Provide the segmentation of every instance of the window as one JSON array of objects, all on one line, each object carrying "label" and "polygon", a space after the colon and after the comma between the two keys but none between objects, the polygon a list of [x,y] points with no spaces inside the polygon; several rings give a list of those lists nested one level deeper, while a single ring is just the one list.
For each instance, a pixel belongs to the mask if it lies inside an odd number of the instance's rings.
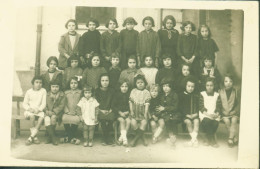
[{"label": "window", "polygon": [[116,18],[116,8],[114,7],[89,7],[77,6],[76,9],[75,18],[79,25],[85,25],[87,20],[91,17],[92,17],[98,20],[101,26],[104,26],[108,19],[112,17]]}]

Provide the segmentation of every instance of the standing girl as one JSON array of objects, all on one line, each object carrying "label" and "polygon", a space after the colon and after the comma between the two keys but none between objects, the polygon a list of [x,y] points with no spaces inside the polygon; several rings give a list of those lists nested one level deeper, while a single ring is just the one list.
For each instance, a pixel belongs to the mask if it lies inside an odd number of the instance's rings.
[{"label": "standing girl", "polygon": [[138,72],[141,72],[136,69],[136,58],[134,55],[130,55],[132,56],[129,56],[128,61],[128,68],[122,71],[119,78],[119,81],[122,81],[127,80],[129,83],[129,87],[131,90],[134,86],[134,78],[137,73],[138,75]]},{"label": "standing girl", "polygon": [[87,21],[86,26],[88,29],[88,31],[84,33],[80,39],[79,48],[79,54],[82,64],[82,68],[85,69],[89,64],[89,60],[92,54],[95,53],[100,53],[100,37],[101,35],[99,31],[97,30],[96,30],[99,26],[99,22],[95,19],[93,18],[91,18]]},{"label": "standing girl", "polygon": [[178,124],[181,120],[180,113],[178,112],[178,108],[179,100],[177,94],[171,89],[173,88],[172,83],[171,81],[167,79],[163,79],[161,82],[161,86],[162,88],[163,94],[160,95],[160,102],[159,100],[160,105],[155,110],[161,113],[161,117],[164,119],[167,132],[168,132],[169,137],[167,140],[167,142],[171,143],[175,148],[176,136],[178,132]]},{"label": "standing girl", "polygon": [[199,75],[199,70],[200,68],[199,61],[195,55],[197,44],[197,39],[196,35],[192,34],[192,31],[195,31],[195,26],[192,22],[188,21],[182,23],[181,30],[184,32],[179,36],[178,43],[177,52],[180,59],[180,64],[185,63],[191,65],[191,73],[192,71],[194,75],[197,76]]},{"label": "standing girl", "polygon": [[229,132],[228,145],[230,147],[232,147],[238,143],[238,123],[240,115],[240,91],[239,91],[233,87],[233,76],[229,74],[226,74],[224,77],[224,88],[222,88],[219,92],[222,104],[222,118],[225,123],[227,128]]},{"label": "standing girl", "polygon": [[98,86],[98,83],[100,75],[107,72],[106,71],[105,68],[100,66],[101,64],[101,60],[99,55],[95,53],[94,53],[92,57],[90,59],[90,66],[84,70],[83,74],[83,78],[82,81],[84,86],[87,85],[93,87],[95,90]]},{"label": "standing girl", "polygon": [[78,54],[78,45],[80,37],[80,34],[79,34],[74,30],[78,29],[78,25],[76,21],[77,20],[71,19],[70,20],[69,19],[65,25],[66,29],[67,27],[68,32],[61,36],[61,38],[59,44],[58,49],[60,53],[59,60],[59,68],[60,70],[64,70],[67,66],[68,67],[67,63],[67,59],[73,54]]},{"label": "standing girl", "polygon": [[148,87],[153,84],[155,84],[155,80],[158,70],[158,69],[154,67],[153,60],[154,59],[150,56],[144,56],[144,62],[145,66],[141,68],[140,67],[140,72],[144,75],[146,80],[148,84],[147,87]]},{"label": "standing girl", "polygon": [[65,91],[66,101],[64,112],[62,119],[62,123],[64,124],[65,131],[67,135],[66,137],[61,139],[61,142],[67,143],[68,142],[72,142],[70,143],[78,145],[80,144],[80,140],[77,137],[77,129],[80,122],[80,119],[81,113],[77,107],[77,105],[81,97],[81,91],[79,88],[79,83],[77,77],[72,77],[69,81],[70,90]]},{"label": "standing girl", "polygon": [[211,56],[213,59],[213,65],[215,65],[216,61],[217,51],[218,53],[219,49],[216,43],[211,37],[212,35],[210,29],[207,25],[201,25],[198,30],[198,43],[197,47],[196,54],[200,60],[201,67],[205,56]]},{"label": "standing girl", "polygon": [[199,129],[199,98],[194,91],[195,91],[196,83],[192,78],[188,78],[187,80],[186,78],[186,85],[185,91],[180,94],[179,97],[180,104],[179,105],[180,113],[182,114],[183,120],[186,125],[186,126],[191,137],[191,140],[186,144],[189,146],[199,147],[198,146],[198,142],[197,137]]},{"label": "standing girl", "polygon": [[142,24],[144,27],[146,29],[139,33],[137,44],[137,52],[138,62],[138,66],[143,66],[144,56],[151,56],[155,62],[155,66],[158,67],[158,64],[159,60],[158,60],[160,52],[160,48],[161,48],[160,44],[160,40],[158,34],[151,28],[155,26],[153,17],[148,16],[143,19]]},{"label": "standing girl", "polygon": [[123,25],[126,29],[123,29],[120,33],[120,40],[121,62],[120,61],[122,70],[127,68],[128,66],[128,60],[129,56],[134,55],[136,56],[136,52],[138,35],[139,34],[138,31],[134,30],[134,26],[138,25],[137,24],[137,23],[133,17],[129,17],[125,19]]},{"label": "standing girl", "polygon": [[161,54],[171,54],[174,66],[175,67],[177,67],[177,45],[179,33],[174,27],[176,26],[176,22],[175,18],[171,15],[169,15],[165,17],[163,21],[163,29],[158,30],[158,34],[160,39],[161,45]]},{"label": "standing girl", "polygon": [[115,95],[112,103],[112,107],[113,111],[117,116],[118,117],[117,119],[120,123],[120,130],[121,134],[118,141],[120,145],[121,144],[123,143],[124,147],[128,145],[127,135],[128,129],[129,131],[131,121],[129,117],[129,96],[130,94],[129,89],[129,85],[127,81],[123,81],[119,83],[120,89],[121,90],[117,91]]},{"label": "standing girl", "polygon": [[47,65],[49,68],[47,72],[41,75],[43,82],[43,83],[42,87],[46,89],[47,92],[51,91],[50,90],[50,83],[53,81],[57,81],[60,85],[62,81],[62,75],[61,71],[57,70],[58,63],[58,59],[54,56],[50,56],[52,57],[49,57],[47,61]]},{"label": "standing girl", "polygon": [[119,37],[119,33],[114,29],[118,28],[118,24],[116,19],[114,18],[110,18],[106,24],[106,28],[108,28],[108,30],[101,35],[100,47],[102,56],[104,61],[103,65],[108,72],[108,70],[110,67],[111,66],[110,62],[110,58],[111,54],[115,52],[115,53],[119,53],[120,52]]},{"label": "standing girl", "polygon": [[114,91],[113,89],[109,87],[109,77],[107,73],[104,73],[103,75],[102,73],[99,79],[98,87],[95,91],[95,97],[99,103],[99,109],[98,118],[101,124],[103,135],[103,145],[111,145],[113,144],[112,139],[111,139],[109,134],[113,129],[113,124],[115,117],[114,113],[111,106],[112,104],[112,100],[114,96]]},{"label": "standing girl", "polygon": [[149,116],[149,104],[151,97],[149,92],[146,88],[147,83],[143,75],[137,75],[134,79],[135,84],[135,88],[131,91],[129,102],[130,111],[131,125],[133,129],[136,133],[136,135],[132,143],[131,142],[131,146],[136,146],[137,141],[141,138],[143,142],[143,143],[146,147],[148,145],[145,138],[144,132],[145,132]]},{"label": "standing girl", "polygon": [[83,96],[77,105],[78,107],[79,105],[82,114],[83,126],[84,147],[88,147],[86,146],[92,147],[93,145],[93,140],[95,128],[95,126],[98,122],[97,118],[98,112],[98,108],[99,104],[96,100],[96,99],[92,97],[93,93],[93,88],[89,86],[87,86],[83,88]]},{"label": "standing girl", "polygon": [[72,77],[77,77],[79,82],[80,79],[82,79],[82,75],[83,71],[80,66],[80,61],[79,57],[76,57],[78,56],[73,54],[68,60],[68,66],[65,70],[64,72],[63,83],[63,89],[68,90],[70,89],[65,87],[70,87],[67,85],[69,81]]},{"label": "standing girl", "polygon": [[199,116],[201,123],[201,129],[205,132],[206,136],[205,145],[210,145],[216,148],[220,146],[216,142],[215,134],[219,125],[221,108],[221,100],[218,93],[214,91],[214,79],[212,78],[207,78],[206,83],[205,81],[206,91],[202,91],[200,94],[199,105],[200,112],[199,110]]}]

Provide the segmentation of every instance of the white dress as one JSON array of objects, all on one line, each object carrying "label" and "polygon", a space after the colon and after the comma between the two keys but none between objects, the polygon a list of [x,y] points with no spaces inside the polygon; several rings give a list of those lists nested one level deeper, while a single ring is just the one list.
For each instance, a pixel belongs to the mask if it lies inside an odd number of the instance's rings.
[{"label": "white dress", "polygon": [[88,101],[85,97],[84,97],[83,96],[77,105],[81,108],[82,116],[83,119],[86,125],[95,125],[98,123],[95,123],[95,110],[97,106],[98,108],[99,104],[92,96]]}]

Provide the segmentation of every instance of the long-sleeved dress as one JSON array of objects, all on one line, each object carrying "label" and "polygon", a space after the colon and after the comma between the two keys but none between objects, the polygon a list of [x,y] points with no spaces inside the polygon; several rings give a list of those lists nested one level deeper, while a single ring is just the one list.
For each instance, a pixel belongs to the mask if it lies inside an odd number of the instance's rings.
[{"label": "long-sleeved dress", "polygon": [[98,81],[100,77],[101,74],[106,73],[106,71],[104,67],[93,67],[91,68],[86,68],[83,73],[82,75],[83,77],[82,82],[83,86],[87,85],[92,87],[96,89],[98,86]]}]

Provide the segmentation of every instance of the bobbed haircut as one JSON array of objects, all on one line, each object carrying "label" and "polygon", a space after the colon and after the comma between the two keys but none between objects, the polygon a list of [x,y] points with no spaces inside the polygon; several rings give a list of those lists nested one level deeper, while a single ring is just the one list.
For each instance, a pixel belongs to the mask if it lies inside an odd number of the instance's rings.
[{"label": "bobbed haircut", "polygon": [[163,85],[168,84],[171,89],[173,89],[173,81],[171,79],[167,78],[163,78],[160,84],[162,89],[163,87]]},{"label": "bobbed haircut", "polygon": [[132,25],[137,25],[138,24],[134,18],[132,17],[127,17],[124,21],[122,25],[124,27],[125,27],[127,23],[134,24]]},{"label": "bobbed haircut", "polygon": [[68,25],[70,21],[71,22],[75,23],[75,28],[78,29],[78,24],[76,20],[74,19],[70,19],[66,22],[65,27],[67,29],[68,29]]},{"label": "bobbed haircut", "polygon": [[50,89],[51,87],[51,86],[55,85],[59,86],[59,90],[61,90],[61,86],[62,86],[60,81],[56,80],[51,81],[49,84]]},{"label": "bobbed haircut", "polygon": [[163,23],[163,25],[166,30],[166,24],[167,20],[171,20],[173,24],[173,29],[176,25],[176,20],[172,15],[168,15],[164,18]]},{"label": "bobbed haircut", "polygon": [[58,61],[57,57],[53,56],[50,56],[47,60],[46,64],[49,68],[49,65],[51,61],[55,61],[57,65],[58,68]]},{"label": "bobbed haircut", "polygon": [[144,76],[139,74],[135,76],[134,79],[134,87],[137,88],[137,84],[136,86],[137,80],[143,80],[143,81],[145,84],[146,87],[148,83],[147,82]]},{"label": "bobbed haircut", "polygon": [[155,25],[154,20],[151,16],[147,16],[142,20],[142,24],[144,27],[144,22],[147,20],[151,21],[152,25],[153,28]]},{"label": "bobbed haircut", "polygon": [[198,30],[198,36],[199,38],[203,38],[201,34],[201,29],[203,28],[207,28],[208,32],[208,38],[211,38],[212,34],[210,29],[208,25],[201,25]]},{"label": "bobbed haircut", "polygon": [[81,65],[81,61],[78,55],[74,54],[72,54],[68,59],[67,61],[68,67],[71,67],[71,61],[73,60],[77,60],[78,62],[78,67],[82,66]]},{"label": "bobbed haircut", "polygon": [[98,20],[94,18],[89,18],[86,23],[86,27],[88,28],[90,22],[92,22],[96,24],[96,28],[98,28],[100,25]]},{"label": "bobbed haircut", "polygon": [[[99,88],[102,87],[101,82],[101,78],[104,77],[108,77],[110,82],[110,78],[110,77],[108,73],[102,73],[99,77],[98,82],[98,86]],[[108,88],[110,85],[110,83],[109,83]]]},{"label": "bobbed haircut", "polygon": [[66,87],[67,85],[66,89],[70,89],[70,84],[72,80],[73,80],[77,81],[78,85],[78,89],[81,89],[81,84],[77,77],[75,76],[72,77],[68,79],[70,80],[68,81]]},{"label": "bobbed haircut", "polygon": [[224,73],[223,80],[223,84],[225,79],[227,77],[233,81],[234,83],[234,75],[230,73],[226,73],[225,75]]},{"label": "bobbed haircut", "polygon": [[41,80],[43,84],[43,78],[40,76],[34,76],[32,80],[31,79],[31,84],[34,85],[34,82],[37,80]]},{"label": "bobbed haircut", "polygon": [[184,21],[186,22],[182,22],[182,24],[180,28],[182,31],[185,31],[184,27],[185,29],[185,25],[186,26],[190,24],[192,28],[192,31],[195,31],[196,29],[195,24],[190,21]]},{"label": "bobbed haircut", "polygon": [[114,18],[109,18],[106,24],[105,25],[106,28],[108,28],[110,20],[111,21],[113,22],[116,23],[116,28],[118,28],[118,23],[116,19]]},{"label": "bobbed haircut", "polygon": [[215,78],[209,77],[207,77],[205,81],[205,87],[208,82],[212,82],[214,86],[214,90],[215,88]]},{"label": "bobbed haircut", "polygon": [[186,88],[187,83],[189,82],[193,83],[195,88],[193,89],[195,90],[197,83],[194,77],[190,76],[186,78],[185,81],[184,86],[182,86]]},{"label": "bobbed haircut", "polygon": [[131,59],[135,60],[137,63],[137,59],[136,55],[130,55],[127,60],[128,61]]}]

